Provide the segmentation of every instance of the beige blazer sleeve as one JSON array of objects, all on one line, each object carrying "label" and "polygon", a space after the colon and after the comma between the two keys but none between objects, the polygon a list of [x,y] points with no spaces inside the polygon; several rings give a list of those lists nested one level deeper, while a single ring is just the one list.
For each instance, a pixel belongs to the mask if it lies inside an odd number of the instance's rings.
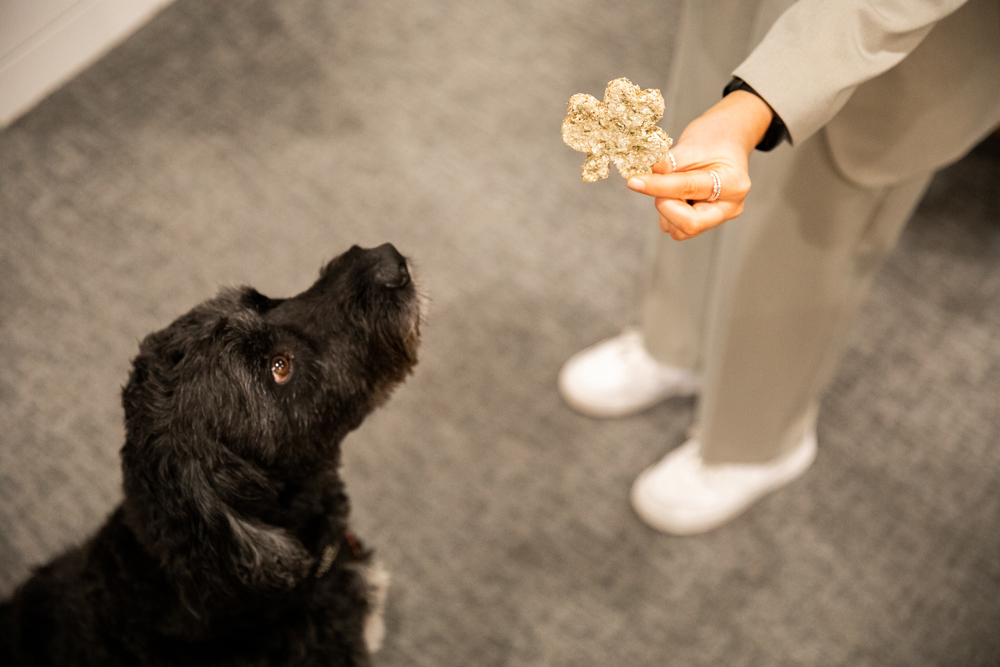
[{"label": "beige blazer sleeve", "polygon": [[794,144],[803,141],[828,123],[846,103],[859,85],[887,71],[898,64],[923,41],[937,22],[963,5],[966,0],[931,0],[904,2],[896,0],[799,0],[780,16],[760,43],[734,73],[755,88],[784,121]]},{"label": "beige blazer sleeve", "polygon": [[792,141],[798,144],[823,127],[833,160],[845,177],[867,187],[882,187],[937,170],[960,157],[1000,122],[1000,4],[995,0],[799,0],[781,15],[758,45],[734,72],[754,87],[786,123]]}]

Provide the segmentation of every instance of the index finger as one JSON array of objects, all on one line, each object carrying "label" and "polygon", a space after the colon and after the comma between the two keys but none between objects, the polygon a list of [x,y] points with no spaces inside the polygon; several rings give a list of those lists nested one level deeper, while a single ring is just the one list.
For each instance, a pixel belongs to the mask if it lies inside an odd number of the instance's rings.
[{"label": "index finger", "polygon": [[647,174],[630,178],[627,183],[628,187],[634,191],[654,197],[690,201],[706,201],[712,196],[715,190],[715,180],[709,171],[702,170],[664,174]]}]

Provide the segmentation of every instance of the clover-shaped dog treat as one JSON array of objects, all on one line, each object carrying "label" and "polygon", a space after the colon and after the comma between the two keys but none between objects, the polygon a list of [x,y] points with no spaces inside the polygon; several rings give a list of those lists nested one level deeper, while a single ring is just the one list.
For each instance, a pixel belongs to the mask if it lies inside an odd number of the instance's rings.
[{"label": "clover-shaped dog treat", "polygon": [[582,175],[584,181],[593,182],[607,177],[609,173],[609,162],[613,160],[621,175],[626,178],[639,174],[650,173],[653,165],[665,159],[672,143],[671,138],[655,124],[664,113],[664,101],[658,89],[641,90],[625,78],[619,78],[608,83],[603,102],[587,94],[574,94],[569,101],[568,113],[562,125],[563,141],[573,149],[587,153],[587,159],[583,166]]}]

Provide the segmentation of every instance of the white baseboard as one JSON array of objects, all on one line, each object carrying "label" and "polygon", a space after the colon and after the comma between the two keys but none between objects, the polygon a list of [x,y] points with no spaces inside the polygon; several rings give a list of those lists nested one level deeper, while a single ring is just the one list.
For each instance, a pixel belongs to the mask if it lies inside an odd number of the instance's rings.
[{"label": "white baseboard", "polygon": [[45,97],[103,55],[127,37],[172,0],[79,0],[44,26],[41,30],[30,35],[18,36],[21,40],[0,59],[0,128],[8,125],[33,107]]}]

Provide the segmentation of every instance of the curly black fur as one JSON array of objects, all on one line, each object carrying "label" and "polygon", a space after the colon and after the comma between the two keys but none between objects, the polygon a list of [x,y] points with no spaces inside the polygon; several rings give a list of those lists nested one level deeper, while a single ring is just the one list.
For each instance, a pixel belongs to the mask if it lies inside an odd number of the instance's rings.
[{"label": "curly black fur", "polygon": [[370,663],[363,630],[372,605],[371,558],[347,530],[349,506],[339,474],[340,442],[402,381],[416,363],[421,308],[403,256],[388,244],[367,251],[356,246],[326,265],[314,286],[292,299],[270,299],[249,288],[226,290],[142,341],[123,395],[127,439],[121,451],[125,498],[96,536],[41,568],[0,607],[0,665],[364,665]]}]

